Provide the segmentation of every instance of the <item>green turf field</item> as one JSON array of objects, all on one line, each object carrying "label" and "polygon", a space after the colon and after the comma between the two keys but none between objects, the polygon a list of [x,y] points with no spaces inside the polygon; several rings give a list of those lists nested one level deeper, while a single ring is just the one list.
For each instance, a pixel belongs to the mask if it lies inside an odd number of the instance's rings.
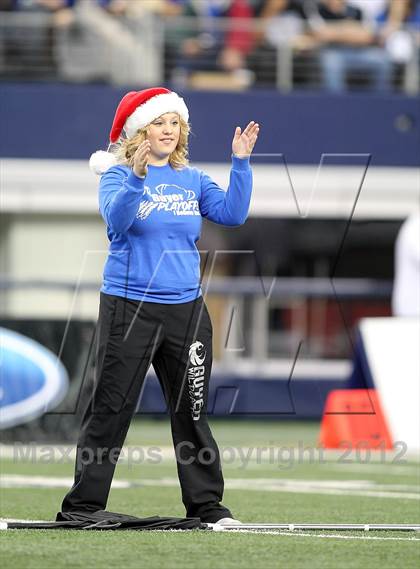
[{"label": "green turf field", "polygon": [[[337,452],[319,453],[316,448],[318,423],[213,421],[212,428],[222,453],[226,486],[224,503],[231,508],[235,516],[245,522],[306,523],[420,523],[420,471],[418,462],[402,453]],[[204,569],[230,568],[327,567],[411,568],[420,566],[420,534],[398,532],[286,532],[276,535],[246,533],[180,532],[84,532],[36,530],[10,530],[0,532],[2,568],[95,567],[195,568]],[[161,515],[183,516],[184,512],[180,497],[167,422],[142,419],[134,421],[125,442],[134,452],[118,464],[115,480],[127,482],[127,487],[112,489],[107,509],[140,516]],[[53,461],[50,446],[32,448],[32,454],[24,456],[21,449],[2,449],[1,518],[53,520],[73,473],[73,460],[66,457],[64,448],[56,449]],[[51,487],[35,487],[48,482]]]}]

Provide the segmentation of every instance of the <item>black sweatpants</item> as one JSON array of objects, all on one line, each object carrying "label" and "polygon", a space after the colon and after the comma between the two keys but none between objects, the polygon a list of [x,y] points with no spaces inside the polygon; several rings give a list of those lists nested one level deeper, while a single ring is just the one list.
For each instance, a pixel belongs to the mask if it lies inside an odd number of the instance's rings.
[{"label": "black sweatpants", "polygon": [[224,485],[218,448],[209,428],[206,413],[208,390],[212,361],[212,326],[205,302],[201,296],[190,302],[178,304],[164,304],[138,301],[101,293],[97,333],[95,384],[94,391],[83,417],[77,448],[74,484],[63,500],[61,511],[105,509],[116,464],[137,404],[147,370],[153,364],[170,411],[172,436],[177,458],[177,468],[187,517],[200,517],[203,522],[213,522],[223,517],[232,517],[230,511],[220,504],[222,498]]}]

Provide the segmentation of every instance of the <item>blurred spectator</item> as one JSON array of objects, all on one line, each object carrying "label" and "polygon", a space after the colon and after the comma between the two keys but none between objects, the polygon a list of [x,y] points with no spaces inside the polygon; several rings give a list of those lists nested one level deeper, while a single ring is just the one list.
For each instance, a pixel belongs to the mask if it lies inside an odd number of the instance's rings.
[{"label": "blurred spectator", "polygon": [[[168,20],[174,20],[178,17],[189,17],[194,23],[192,27],[178,26],[176,30],[172,29],[167,38],[171,49],[175,48],[177,53],[173,77],[174,81],[183,82],[195,71],[210,71],[221,70],[234,73],[247,73],[246,59],[253,46],[253,33],[247,22],[251,23],[253,12],[251,4],[248,0],[166,0],[164,14]],[[219,26],[218,19],[228,19],[230,27]]]},{"label": "blurred spectator", "polygon": [[351,72],[371,77],[374,90],[390,90],[392,75],[392,63],[386,50],[382,47],[380,39],[374,27],[364,24],[362,20],[362,11],[345,0],[321,0],[317,6],[305,3],[305,7],[308,11],[311,34],[314,41],[314,47],[318,45],[323,84],[329,90],[335,92],[343,92],[346,88],[347,73]]},{"label": "blurred spectator", "polygon": [[394,286],[392,300],[392,308],[394,316],[420,316],[420,214],[411,214],[402,225],[398,234],[395,247],[395,267]]},{"label": "blurred spectator", "polygon": [[99,6],[100,6],[112,15],[118,16],[123,15],[127,12],[128,6],[128,0],[96,0]]},{"label": "blurred spectator", "polygon": [[7,11],[12,11],[14,8],[14,0],[0,0],[0,11],[6,12]]},{"label": "blurred spectator", "polygon": [[[382,26],[380,19],[387,12],[389,0],[312,0],[266,0],[261,10],[260,18],[263,23],[257,35],[258,52],[266,53],[273,61],[273,55],[268,50],[278,50],[285,46],[289,51],[288,57],[293,59],[293,82],[311,84],[319,75],[312,76],[312,70],[321,67],[321,84],[332,91],[338,92],[346,90],[348,78],[357,79],[359,83],[371,79],[375,89],[389,89],[391,84],[393,68],[390,56],[385,49],[380,33]],[[276,56],[277,66],[288,65],[286,60],[280,59],[280,50]]]},{"label": "blurred spectator", "polygon": [[349,0],[349,4],[354,7],[358,8],[361,12],[363,21],[372,25],[379,20],[388,9],[391,0]]},{"label": "blurred spectator", "polygon": [[138,23],[144,24],[149,16],[160,17],[165,10],[165,6],[168,0],[87,0],[94,2],[108,14],[114,17],[130,28],[135,34],[139,29]]},{"label": "blurred spectator", "polygon": [[405,24],[418,24],[420,21],[420,0],[389,0],[386,7],[377,18],[378,22],[385,24],[383,30],[385,36],[400,29]]},{"label": "blurred spectator", "polygon": [[364,21],[377,28],[378,39],[379,43],[384,46],[393,62],[400,64],[408,63],[413,54],[414,48],[414,44],[412,36],[412,30],[402,29],[407,25],[414,24],[420,25],[420,0],[368,0],[351,0],[351,4],[359,8],[362,12]]},{"label": "blurred spectator", "polygon": [[[313,67],[313,60],[309,52],[305,52],[305,46],[301,44],[310,37],[306,34],[306,14],[304,8],[304,0],[265,0],[257,16],[259,20],[257,28],[256,39],[257,50],[253,54],[257,81],[264,84],[281,84],[283,89],[290,89],[295,84],[309,83],[310,71]],[[311,38],[311,48],[313,42]],[[279,73],[284,78],[280,78]]]},{"label": "blurred spectator", "polygon": [[304,32],[306,15],[303,6],[303,0],[266,0],[262,7],[260,14],[260,20],[264,23],[257,34],[258,40],[265,40],[271,45],[275,47],[282,43],[289,42],[295,37]]},{"label": "blurred spectator", "polygon": [[141,16],[146,11],[155,11],[159,8],[161,4],[160,0],[96,0],[96,3],[111,15],[118,17],[125,16],[132,17]]},{"label": "blurred spectator", "polygon": [[53,26],[64,27],[72,23],[74,18],[72,9],[78,0],[12,0],[13,9],[20,12],[30,12],[52,14],[52,22]]},{"label": "blurred spectator", "polygon": [[380,33],[381,39],[391,58],[395,63],[406,64],[412,57],[416,48],[418,49],[420,44],[420,0],[391,0],[388,7],[378,18],[378,23],[382,25]]},{"label": "blurred spectator", "polygon": [[41,77],[54,76],[57,68],[54,49],[56,30],[61,30],[66,28],[74,22],[74,15],[73,8],[78,0],[0,0],[0,9],[9,11],[8,18],[1,27],[1,36],[4,58],[2,65],[4,74]]}]

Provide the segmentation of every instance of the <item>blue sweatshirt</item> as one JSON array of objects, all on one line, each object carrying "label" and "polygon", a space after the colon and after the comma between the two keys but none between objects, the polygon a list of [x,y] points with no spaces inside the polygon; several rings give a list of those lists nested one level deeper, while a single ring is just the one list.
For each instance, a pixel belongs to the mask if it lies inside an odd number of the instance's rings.
[{"label": "blue sweatshirt", "polygon": [[147,177],[138,178],[129,167],[120,165],[114,166],[107,170],[101,178],[99,189],[99,210],[107,225],[107,234],[110,242],[109,253],[104,270],[102,292],[131,299],[162,303],[181,303],[193,300],[202,294],[200,286],[200,256],[196,245],[201,233],[202,217],[222,225],[235,226],[243,224],[247,218],[252,189],[252,173],[248,159],[241,159],[233,156],[229,187],[226,192],[201,170],[187,166],[180,170],[173,169],[169,164],[162,166],[149,165]]}]

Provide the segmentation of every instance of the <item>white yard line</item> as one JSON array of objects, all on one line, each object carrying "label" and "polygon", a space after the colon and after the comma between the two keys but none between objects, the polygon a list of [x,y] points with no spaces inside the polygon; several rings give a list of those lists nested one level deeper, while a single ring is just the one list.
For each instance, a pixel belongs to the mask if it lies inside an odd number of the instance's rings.
[{"label": "white yard line", "polygon": [[[67,477],[59,477],[20,475],[11,474],[9,475],[4,475],[0,476],[0,487],[5,488],[70,488],[73,483],[73,478]],[[112,488],[123,489],[139,486],[139,483],[135,481],[121,480],[116,479],[112,481]]]},{"label": "white yard line", "polygon": [[233,529],[231,530],[220,531],[217,533],[251,533],[255,534],[259,533],[271,535],[277,535],[293,537],[306,537],[315,538],[338,539],[372,540],[384,540],[407,541],[420,541],[420,538],[412,537],[391,537],[369,536],[356,536],[333,534],[320,534],[309,532],[283,531],[262,530],[247,530]]},{"label": "white yard line", "polygon": [[377,464],[357,462],[343,463],[338,462],[336,463],[328,463],[327,468],[330,470],[342,471],[359,472],[395,476],[413,476],[420,478],[420,466],[414,466],[394,464],[392,462],[388,463]]},{"label": "white yard line", "polygon": [[15,522],[24,523],[28,522],[33,523],[48,523],[52,521],[53,520],[36,520],[9,518],[1,518],[0,516],[0,522],[15,523]]},{"label": "white yard line", "polygon": [[[244,479],[230,478],[225,481],[225,487],[230,490],[240,490],[274,492],[355,496],[397,499],[420,500],[420,493],[416,485],[393,485],[377,484],[373,481],[359,480],[342,481],[332,480],[307,480],[264,478],[250,478]],[[0,487],[7,488],[63,488],[71,488],[73,481],[71,477],[52,477],[8,474],[0,476]],[[155,487],[179,487],[179,482],[177,478],[167,477],[167,478],[128,480],[115,479],[111,486],[115,489],[150,486]]]}]

